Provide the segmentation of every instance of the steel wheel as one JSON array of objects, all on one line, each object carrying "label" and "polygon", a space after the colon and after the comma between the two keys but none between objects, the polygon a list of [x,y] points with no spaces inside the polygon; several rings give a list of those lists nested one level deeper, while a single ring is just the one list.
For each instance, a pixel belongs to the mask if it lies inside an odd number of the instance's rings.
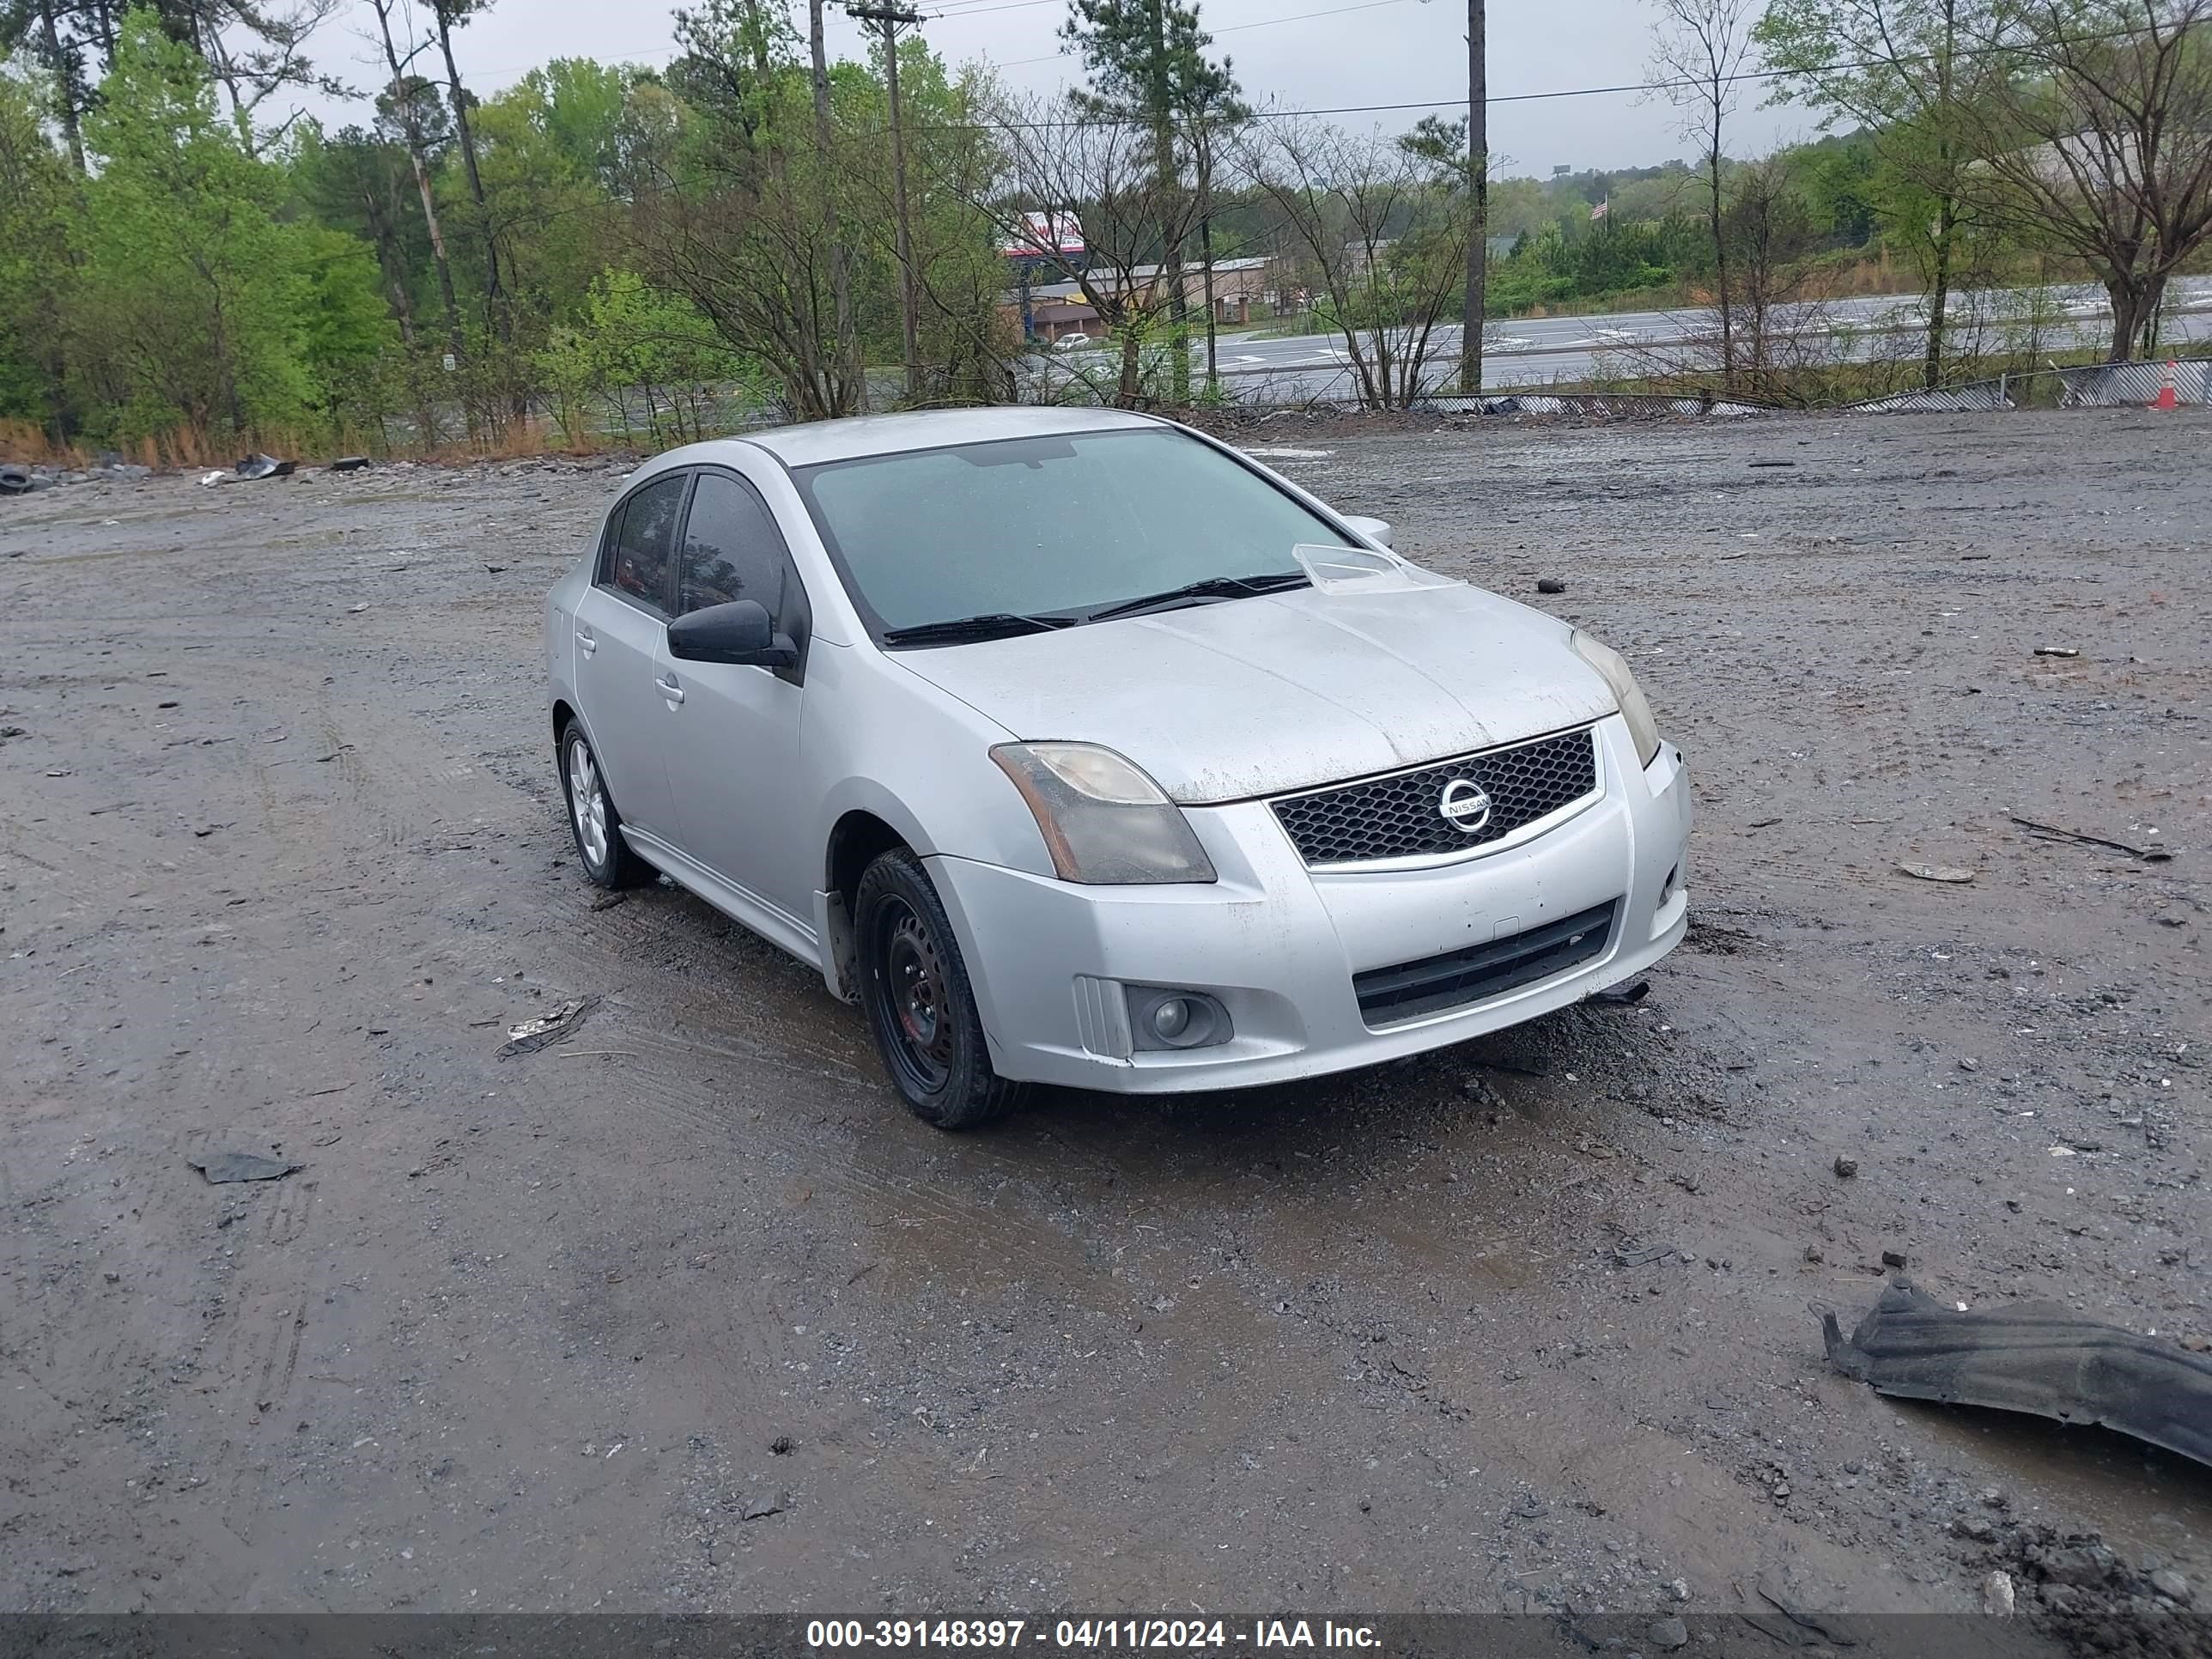
[{"label": "steel wheel", "polygon": [[921,860],[901,845],[880,854],[863,873],[851,901],[860,994],[875,1044],[900,1097],[916,1115],[936,1127],[952,1131],[973,1127],[1006,1111],[1021,1097],[1022,1086],[994,1072],[972,986],[951,918]]},{"label": "steel wheel", "polygon": [[882,921],[884,988],[896,1025],[896,1061],[912,1083],[924,1093],[936,1093],[948,1079],[954,1060],[953,1014],[948,1005],[945,970],[935,940],[924,920],[902,899],[887,900]]},{"label": "steel wheel", "polygon": [[580,850],[593,869],[606,869],[611,848],[607,798],[588,745],[580,736],[574,736],[568,744],[567,765],[570,805]]}]

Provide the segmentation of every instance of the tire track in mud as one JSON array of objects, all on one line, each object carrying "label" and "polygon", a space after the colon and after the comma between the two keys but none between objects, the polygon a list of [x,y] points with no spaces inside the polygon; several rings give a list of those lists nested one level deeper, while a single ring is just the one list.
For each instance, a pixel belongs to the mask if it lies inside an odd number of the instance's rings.
[{"label": "tire track in mud", "polygon": [[320,1276],[310,1239],[318,1210],[319,1181],[293,1177],[284,1182],[258,1233],[258,1249],[227,1287],[231,1324],[220,1384],[230,1396],[229,1413],[238,1425],[222,1440],[216,1462],[223,1482],[222,1512],[228,1529],[248,1547],[261,1543],[261,1516],[276,1489],[270,1476],[289,1429],[284,1421],[308,1320],[308,1301]]},{"label": "tire track in mud", "polygon": [[[886,1085],[874,1085],[871,1103],[885,1115],[884,1134],[846,1133],[778,1116],[787,1102],[750,1109],[741,1124],[726,1095],[702,1079],[677,1050],[643,1047],[618,1069],[628,1106],[720,1143],[747,1166],[846,1199],[885,1228],[920,1221],[952,1239],[972,1242],[987,1237],[1015,1253],[1024,1263],[1047,1266],[1068,1277],[1085,1279],[1096,1271],[1085,1251],[1063,1232],[1021,1215],[1018,1209],[976,1201],[960,1188],[921,1177],[898,1166],[896,1141],[915,1134],[890,1116],[901,1110]],[[835,1112],[849,1103],[852,1096],[842,1090],[815,1099]]]},{"label": "tire track in mud", "polygon": [[336,758],[336,769],[353,805],[382,845],[393,849],[419,847],[442,830],[508,831],[538,817],[538,805],[473,765],[441,756],[434,733],[418,722],[402,718],[352,715],[326,701],[317,714],[323,738]]}]

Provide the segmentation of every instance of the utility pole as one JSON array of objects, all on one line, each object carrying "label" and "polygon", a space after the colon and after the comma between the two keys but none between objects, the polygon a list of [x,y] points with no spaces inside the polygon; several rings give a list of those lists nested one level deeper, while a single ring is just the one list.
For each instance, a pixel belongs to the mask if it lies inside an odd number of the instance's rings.
[{"label": "utility pole", "polygon": [[917,287],[914,272],[899,80],[897,36],[900,27],[920,25],[923,15],[891,1],[885,3],[848,5],[848,12],[857,20],[877,25],[884,40],[893,155],[896,252],[900,270],[902,342],[907,398],[911,404],[921,398]]},{"label": "utility pole", "polygon": [[1462,392],[1479,398],[1482,389],[1483,366],[1482,355],[1486,268],[1486,178],[1487,173],[1486,0],[1468,0],[1469,123],[1468,148],[1471,222],[1466,264],[1461,362]]}]

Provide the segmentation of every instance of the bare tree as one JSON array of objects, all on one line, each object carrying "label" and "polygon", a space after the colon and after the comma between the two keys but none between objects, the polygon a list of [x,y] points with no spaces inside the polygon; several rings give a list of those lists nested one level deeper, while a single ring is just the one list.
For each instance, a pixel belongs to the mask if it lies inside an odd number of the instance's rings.
[{"label": "bare tree", "polygon": [[1735,363],[1723,177],[1724,126],[1739,105],[1741,83],[1752,61],[1754,15],[1749,0],[1656,0],[1659,16],[1654,26],[1655,47],[1650,78],[1680,114],[1680,136],[1698,144],[1704,157],[1707,198],[1706,217],[1716,265],[1717,312],[1723,379],[1732,375]]},{"label": "bare tree", "polygon": [[1721,223],[1730,272],[1730,328],[1725,344],[1717,333],[1661,343],[1633,343],[1609,349],[1607,357],[1632,369],[1635,377],[1668,387],[1709,392],[1717,375],[1738,396],[1778,405],[1819,401],[1835,367],[1836,335],[1814,259],[1814,216],[1783,155],[1741,165],[1732,175]]},{"label": "bare tree", "polygon": [[436,110],[436,88],[408,69],[423,45],[410,39],[404,52],[401,52],[393,25],[406,0],[371,0],[391,79],[386,92],[380,100],[380,111],[399,132],[409,154],[431,245],[447,324],[447,349],[457,362],[462,355],[462,331],[450,263],[432,187],[428,152],[430,133],[425,109]]},{"label": "bare tree", "polygon": [[[471,99],[463,86],[453,49],[453,32],[489,9],[495,0],[427,0],[446,73],[446,87],[484,256],[484,300],[487,326],[495,329],[502,343],[513,343],[512,306],[502,284],[499,242],[488,202],[469,113]],[[517,416],[523,411],[518,398]]]},{"label": "bare tree", "polygon": [[2169,277],[2212,237],[2212,0],[2032,0],[2000,15],[1984,50],[1996,73],[1989,96],[1971,105],[1984,163],[1974,174],[1993,216],[2024,234],[2063,248],[2093,268],[2109,295],[2113,313],[2112,362],[2154,348],[2157,315]]},{"label": "bare tree", "polygon": [[1779,373],[1804,361],[1800,343],[1826,333],[1819,325],[1816,298],[1808,292],[1808,259],[1813,243],[1811,215],[1781,157],[1771,157],[1741,167],[1723,216],[1724,242],[1734,263],[1734,345],[1737,375],[1753,392],[1775,397],[1783,393]]},{"label": "bare tree", "polygon": [[1407,408],[1431,389],[1428,370],[1433,331],[1462,279],[1469,222],[1458,207],[1449,173],[1437,167],[1432,146],[1419,139],[1352,135],[1316,120],[1293,118],[1268,122],[1245,141],[1244,157],[1252,182],[1274,211],[1280,228],[1326,294],[1324,308],[1341,342],[1359,401],[1366,408]]},{"label": "bare tree", "polygon": [[[994,124],[1003,163],[1002,175],[973,197],[973,204],[988,216],[1010,246],[1037,246],[1036,255],[1079,290],[1119,343],[1121,360],[1113,399],[1126,407],[1143,402],[1144,347],[1174,308],[1160,266],[1150,258],[1154,248],[1187,236],[1199,199],[1175,177],[1161,177],[1151,131],[1130,122],[1094,112],[1072,95],[1048,100],[1016,96],[1002,99]],[[1083,228],[1081,252],[1062,249],[1060,235],[1035,236],[1027,215],[1042,211],[1057,223],[1071,216]]]}]

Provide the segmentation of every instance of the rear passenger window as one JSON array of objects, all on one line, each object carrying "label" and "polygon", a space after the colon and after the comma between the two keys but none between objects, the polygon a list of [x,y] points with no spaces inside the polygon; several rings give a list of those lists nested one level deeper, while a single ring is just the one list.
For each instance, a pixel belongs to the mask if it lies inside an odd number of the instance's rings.
[{"label": "rear passenger window", "polygon": [[629,497],[610,523],[610,544],[601,573],[601,583],[663,614],[667,608],[678,526],[690,477],[681,472],[647,485]]},{"label": "rear passenger window", "polygon": [[726,475],[702,472],[692,504],[685,534],[678,614],[742,599],[760,602],[774,619],[783,619],[787,562],[784,544],[764,503],[749,487]]}]

